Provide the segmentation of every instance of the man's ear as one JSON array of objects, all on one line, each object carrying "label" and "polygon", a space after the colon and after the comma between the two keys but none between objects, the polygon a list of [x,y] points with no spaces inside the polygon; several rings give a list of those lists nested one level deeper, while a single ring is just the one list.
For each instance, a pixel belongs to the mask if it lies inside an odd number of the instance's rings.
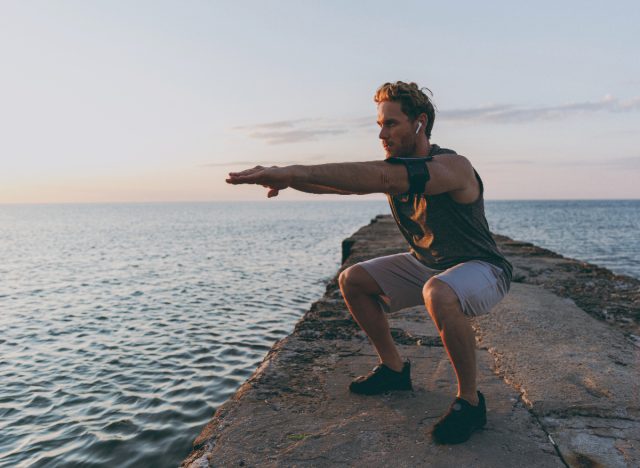
[{"label": "man's ear", "polygon": [[420,127],[416,130],[416,134],[418,134],[420,130],[419,129],[423,129],[422,130],[426,129],[426,125],[428,120],[427,116],[425,113],[421,113],[416,119],[417,123],[417,127]]}]

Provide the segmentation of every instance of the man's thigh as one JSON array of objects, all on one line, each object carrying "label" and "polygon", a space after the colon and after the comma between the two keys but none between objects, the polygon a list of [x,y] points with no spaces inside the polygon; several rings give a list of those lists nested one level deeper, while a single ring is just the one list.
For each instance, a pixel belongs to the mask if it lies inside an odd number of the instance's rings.
[{"label": "man's thigh", "polygon": [[431,269],[422,264],[409,253],[402,253],[377,258],[363,262],[357,264],[363,268],[373,277],[383,291],[386,299],[386,304],[380,304],[388,311],[393,312],[408,307],[419,305],[424,305],[423,292],[424,284],[432,277],[443,271]]},{"label": "man's thigh", "polygon": [[452,288],[459,300],[464,314],[468,316],[477,316],[487,314],[507,293],[509,288],[506,276],[501,268],[483,261],[475,260],[459,264],[434,276],[439,280],[443,281]]}]

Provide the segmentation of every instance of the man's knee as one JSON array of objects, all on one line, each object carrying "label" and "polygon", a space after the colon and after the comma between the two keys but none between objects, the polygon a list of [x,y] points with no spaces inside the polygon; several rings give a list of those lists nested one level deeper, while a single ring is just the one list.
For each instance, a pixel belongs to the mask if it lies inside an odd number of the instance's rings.
[{"label": "man's knee", "polygon": [[425,304],[427,309],[439,328],[441,327],[441,323],[451,314],[461,309],[458,297],[451,287],[446,283],[436,278],[430,278],[425,284],[422,291]]},{"label": "man's knee", "polygon": [[340,288],[343,294],[360,293],[370,295],[383,294],[379,286],[370,274],[362,267],[356,264],[342,271],[338,278]]}]

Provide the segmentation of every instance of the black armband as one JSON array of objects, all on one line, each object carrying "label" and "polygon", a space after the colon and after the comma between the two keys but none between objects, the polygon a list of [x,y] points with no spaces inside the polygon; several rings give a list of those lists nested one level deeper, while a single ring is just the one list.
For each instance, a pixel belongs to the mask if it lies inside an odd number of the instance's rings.
[{"label": "black armband", "polygon": [[430,174],[426,163],[433,160],[432,156],[427,157],[406,158],[394,157],[387,158],[385,161],[391,164],[404,164],[408,172],[409,184],[409,194],[418,194],[425,193],[426,189],[426,184],[430,179]]}]

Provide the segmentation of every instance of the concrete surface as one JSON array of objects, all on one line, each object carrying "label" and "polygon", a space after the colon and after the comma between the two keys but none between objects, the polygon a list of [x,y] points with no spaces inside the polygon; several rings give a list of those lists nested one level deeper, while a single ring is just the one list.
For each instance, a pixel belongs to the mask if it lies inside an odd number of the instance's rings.
[{"label": "concrete surface", "polygon": [[[369,340],[350,317],[333,278],[324,297],[310,308],[291,335],[277,343],[254,373],[216,413],[194,443],[194,450],[181,466],[187,467],[258,466],[367,466],[371,467],[454,466],[493,467],[503,466],[552,467],[640,466],[639,350],[636,344],[640,281],[572,260],[528,244],[496,236],[515,268],[516,276],[510,294],[487,316],[473,320],[478,345],[479,387],[487,397],[488,425],[464,444],[452,446],[434,446],[428,435],[429,427],[447,408],[455,394],[455,377],[436,331],[422,306],[388,314],[393,335],[403,355],[412,361],[413,392],[390,392],[380,396],[350,395],[347,384],[356,376],[368,372],[378,360]],[[381,216],[343,243],[343,268],[361,260],[402,251],[407,248],[392,219]]]}]

